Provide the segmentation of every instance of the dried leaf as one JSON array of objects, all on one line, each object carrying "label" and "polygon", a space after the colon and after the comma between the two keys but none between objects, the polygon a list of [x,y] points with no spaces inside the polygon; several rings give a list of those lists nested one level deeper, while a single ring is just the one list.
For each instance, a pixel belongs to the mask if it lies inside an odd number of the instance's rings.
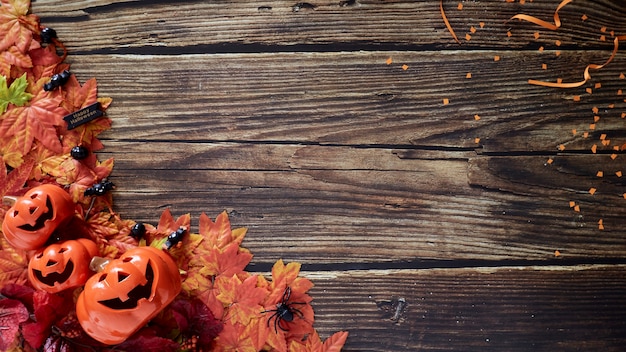
[{"label": "dried leaf", "polygon": [[0,51],[4,51],[14,44],[23,54],[31,47],[31,43],[34,31],[38,31],[39,24],[39,20],[37,16],[28,13],[30,8],[30,1],[2,0],[0,3]]}]

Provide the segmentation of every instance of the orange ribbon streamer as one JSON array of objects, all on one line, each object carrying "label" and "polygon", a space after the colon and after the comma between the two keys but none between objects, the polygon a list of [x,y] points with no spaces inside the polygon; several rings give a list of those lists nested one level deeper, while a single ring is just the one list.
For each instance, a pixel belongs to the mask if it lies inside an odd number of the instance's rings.
[{"label": "orange ribbon streamer", "polygon": [[459,44],[461,44],[460,40],[459,40],[454,31],[451,25],[448,20],[443,7],[443,0],[441,0],[440,3],[440,9],[442,18],[447,28],[456,42]]},{"label": "orange ribbon streamer", "polygon": [[[617,53],[619,45],[619,40],[626,40],[626,35],[614,37],[614,48],[612,54],[605,63],[599,65],[597,64],[591,64],[587,65],[584,71],[582,81],[569,83],[560,83],[548,82],[530,79],[527,81],[530,84],[549,87],[564,88],[574,88],[582,86],[590,80],[591,76],[588,70],[595,69],[600,69],[609,64],[613,60]],[[524,20],[538,25],[547,29],[554,30],[558,29],[561,25],[561,22],[558,13],[563,7],[574,0],[563,0],[557,7],[554,14],[554,24],[548,22],[529,15],[521,14],[515,15],[510,19],[515,19]]]},{"label": "orange ribbon streamer", "polygon": [[591,64],[587,65],[584,71],[583,76],[584,79],[582,81],[569,83],[558,83],[541,81],[529,79],[528,82],[530,84],[549,87],[564,88],[574,88],[579,87],[583,85],[591,79],[591,76],[589,72],[590,69],[600,69],[609,64],[613,60],[616,55],[618,51],[619,45],[619,40],[626,40],[626,35],[625,35],[615,37],[614,42],[614,48],[611,55],[605,63],[599,65],[597,64]]},{"label": "orange ribbon streamer", "polygon": [[558,6],[555,11],[554,16],[554,24],[548,22],[529,15],[519,14],[512,17],[511,19],[518,19],[527,21],[536,24],[540,26],[551,30],[555,30],[561,26],[561,22],[558,13],[561,8],[573,1],[574,0],[563,0]]}]

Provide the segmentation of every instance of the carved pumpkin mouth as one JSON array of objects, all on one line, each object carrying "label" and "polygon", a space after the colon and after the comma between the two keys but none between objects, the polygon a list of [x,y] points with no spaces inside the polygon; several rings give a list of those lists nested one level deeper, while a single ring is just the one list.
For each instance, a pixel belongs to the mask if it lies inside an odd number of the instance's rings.
[{"label": "carved pumpkin mouth", "polygon": [[[54,219],[54,209],[50,197],[46,196],[46,203],[47,211],[39,216],[36,221],[34,225],[26,224],[20,225],[17,227],[25,231],[33,232],[43,228],[45,226],[45,222]],[[31,207],[29,210],[31,214],[35,213],[38,207]]]},{"label": "carved pumpkin mouth", "polygon": [[[44,284],[52,287],[57,283],[63,283],[69,279],[74,270],[74,264],[70,258],[67,263],[63,272],[59,273],[50,273],[46,276],[43,276],[40,270],[33,269],[33,272],[38,281]],[[55,264],[55,262],[51,263],[50,260],[47,265],[48,266]]]},{"label": "carved pumpkin mouth", "polygon": [[[150,261],[148,261],[145,276],[147,280],[146,284],[142,285],[138,285],[128,292],[128,299],[123,302],[120,298],[116,298],[107,300],[99,301],[99,303],[111,309],[117,310],[132,309],[137,307],[139,300],[143,298],[149,300],[152,293],[152,288],[154,281],[154,272]],[[118,280],[120,282],[128,278],[128,275],[123,275],[122,273],[118,273]]]}]

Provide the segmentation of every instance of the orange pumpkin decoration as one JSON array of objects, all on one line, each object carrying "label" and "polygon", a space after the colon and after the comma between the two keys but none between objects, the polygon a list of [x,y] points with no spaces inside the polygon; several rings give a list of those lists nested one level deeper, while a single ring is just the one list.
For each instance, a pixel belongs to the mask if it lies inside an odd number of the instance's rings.
[{"label": "orange pumpkin decoration", "polygon": [[74,214],[74,204],[68,193],[58,186],[49,184],[45,184],[32,188],[16,201],[14,205],[7,211],[2,226],[2,230],[7,241],[16,248],[26,250],[41,248],[55,230],[67,224]]},{"label": "orange pumpkin decoration", "polygon": [[89,268],[91,258],[98,255],[98,247],[93,241],[86,239],[78,239],[50,245],[30,259],[28,270],[29,279],[34,288],[52,293],[56,293],[66,289],[82,286],[93,273]]},{"label": "orange pumpkin decoration", "polygon": [[108,263],[100,273],[94,275],[86,282],[84,290],[77,299],[76,310],[79,322],[85,331],[96,340],[109,345],[123,342],[155,316],[177,296],[181,289],[181,277],[177,266],[168,253],[153,247],[138,247],[128,251],[119,258]]}]

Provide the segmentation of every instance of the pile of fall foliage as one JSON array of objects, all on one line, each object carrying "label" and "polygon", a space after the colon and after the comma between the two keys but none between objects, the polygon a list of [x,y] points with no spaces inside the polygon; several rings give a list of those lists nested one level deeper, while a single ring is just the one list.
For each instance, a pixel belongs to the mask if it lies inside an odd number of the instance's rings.
[{"label": "pile of fall foliage", "polygon": [[[273,267],[270,279],[244,271],[253,255],[241,245],[246,233],[246,228],[232,229],[227,214],[222,212],[214,221],[204,214],[199,217],[198,233],[187,233],[182,240],[182,246],[172,248],[169,252],[181,270],[182,290],[176,299],[148,324],[120,345],[106,346],[93,339],[82,330],[75,313],[76,299],[81,288],[54,294],[34,289],[29,282],[27,272],[28,263],[35,251],[16,250],[0,235],[0,350],[5,351],[132,351],[183,351],[339,351],[347,338],[347,332],[337,332],[323,343],[313,327],[314,315],[307,292],[313,285],[310,280],[299,276],[299,263],[284,264],[280,259]],[[113,170],[114,159],[99,161],[94,151],[104,148],[97,135],[111,127],[111,120],[104,115],[70,130],[64,116],[96,103],[103,112],[112,103],[110,98],[98,97],[96,79],[90,79],[81,85],[72,74],[64,85],[48,90],[44,89],[54,75],[70,69],[63,61],[67,53],[60,40],[43,35],[38,16],[30,13],[30,0],[0,0],[0,164],[0,196],[21,196],[33,187],[43,184],[55,184],[66,190],[75,204],[75,215],[63,234],[52,239],[56,241],[79,237],[93,240],[97,244],[100,257],[117,258],[130,249],[140,246],[162,247],[168,236],[181,228],[190,229],[191,218],[189,214],[174,218],[168,209],[162,213],[157,226],[145,224],[146,232],[140,239],[129,235],[135,221],[122,219],[112,211],[112,192],[96,197],[85,195],[85,191],[106,179]],[[275,325],[277,304],[286,302],[297,304],[298,314]],[[91,152],[84,158],[76,159],[70,152],[78,145]],[[0,206],[0,219],[4,218],[9,205]]]}]

